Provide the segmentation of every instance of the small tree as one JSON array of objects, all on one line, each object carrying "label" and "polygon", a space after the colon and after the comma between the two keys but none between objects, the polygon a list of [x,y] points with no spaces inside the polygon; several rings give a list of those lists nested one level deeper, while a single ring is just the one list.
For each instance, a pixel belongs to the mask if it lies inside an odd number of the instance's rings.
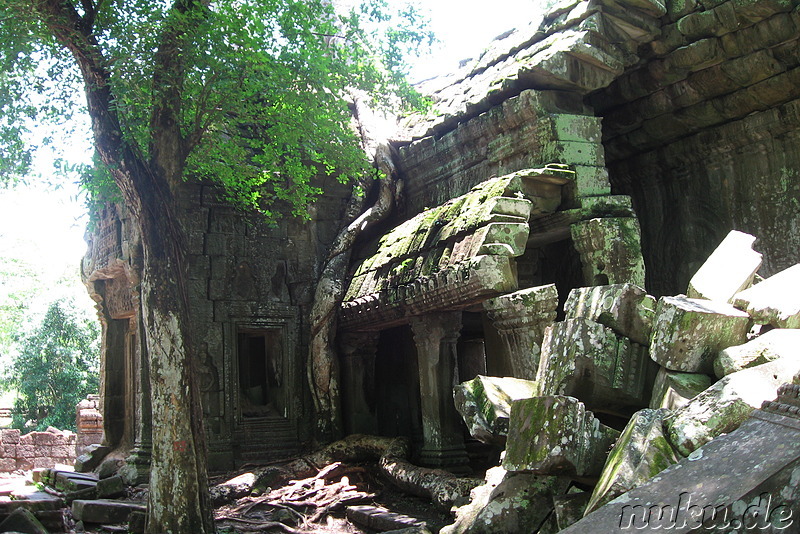
[{"label": "small tree", "polygon": [[20,353],[14,360],[10,370],[9,385],[17,390],[18,395],[13,410],[13,427],[24,428],[28,421],[33,421],[37,430],[42,430],[50,426],[62,429],[75,429],[76,404],[90,393],[97,393],[99,386],[99,330],[95,322],[78,316],[68,302],[58,301],[51,304],[41,322],[31,333],[22,337],[20,344]]}]

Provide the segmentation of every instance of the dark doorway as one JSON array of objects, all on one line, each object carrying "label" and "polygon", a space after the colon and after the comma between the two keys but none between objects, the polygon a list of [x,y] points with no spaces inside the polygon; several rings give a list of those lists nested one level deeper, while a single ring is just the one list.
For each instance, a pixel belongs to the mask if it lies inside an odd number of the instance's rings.
[{"label": "dark doorway", "polygon": [[283,348],[281,331],[276,329],[252,330],[242,329],[238,331],[238,363],[241,409],[243,417],[261,417],[269,415],[285,415],[285,390],[283,372]]}]

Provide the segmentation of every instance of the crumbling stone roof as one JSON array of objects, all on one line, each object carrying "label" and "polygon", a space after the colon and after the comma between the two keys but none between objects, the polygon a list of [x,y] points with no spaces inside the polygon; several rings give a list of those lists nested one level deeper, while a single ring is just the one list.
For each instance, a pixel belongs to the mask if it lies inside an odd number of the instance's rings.
[{"label": "crumbling stone roof", "polygon": [[516,279],[510,259],[522,254],[526,248],[529,232],[529,217],[554,212],[561,202],[561,186],[567,182],[571,171],[558,166],[541,169],[529,169],[490,179],[476,186],[468,193],[425,211],[397,226],[382,237],[372,247],[373,252],[358,265],[342,304],[342,323],[345,328],[383,328],[392,323],[401,322],[405,316],[440,310],[461,309],[479,300],[516,289]]}]

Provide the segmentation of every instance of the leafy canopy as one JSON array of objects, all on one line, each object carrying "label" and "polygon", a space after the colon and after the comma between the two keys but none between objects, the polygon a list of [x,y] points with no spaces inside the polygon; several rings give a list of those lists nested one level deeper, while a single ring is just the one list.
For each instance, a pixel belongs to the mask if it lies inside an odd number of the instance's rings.
[{"label": "leafy canopy", "polygon": [[89,394],[99,392],[99,330],[96,322],[79,316],[68,302],[58,301],[50,305],[40,324],[20,341],[20,352],[15,358],[9,372],[7,386],[16,390],[18,395],[13,408],[13,427],[26,428],[27,421],[33,421],[37,430],[45,430],[49,425],[62,429],[75,429],[76,405]]},{"label": "leafy canopy", "polygon": [[[353,88],[371,95],[383,95],[382,104],[421,106],[421,100],[404,80],[406,56],[432,39],[413,8],[391,9],[385,0],[374,0],[351,11],[337,10],[329,0],[219,0],[215,1],[87,0],[67,3],[91,28],[95,51],[110,75],[109,86],[125,142],[146,160],[153,152],[153,103],[173,100],[182,138],[188,140],[184,177],[214,180],[224,186],[232,201],[267,212],[279,202],[287,202],[295,214],[303,214],[308,203],[322,192],[313,186],[310,178],[321,173],[336,175],[342,182],[364,174],[367,164],[350,125],[352,115],[345,97]],[[56,40],[37,6],[56,0],[5,0],[0,5],[0,182],[9,182],[28,171],[33,150],[28,133],[38,123],[67,124],[78,108],[81,81],[74,60]],[[108,170],[98,168],[87,176],[86,184],[95,195],[110,191]],[[180,67],[169,72],[157,72],[157,53],[173,54]],[[162,36],[169,32],[185,36],[180,50],[163,50]],[[180,4],[194,9],[175,9]]]}]

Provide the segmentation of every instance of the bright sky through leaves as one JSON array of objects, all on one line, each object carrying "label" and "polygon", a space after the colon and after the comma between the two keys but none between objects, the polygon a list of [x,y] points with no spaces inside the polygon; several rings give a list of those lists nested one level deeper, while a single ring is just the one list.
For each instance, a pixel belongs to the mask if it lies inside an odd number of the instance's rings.
[{"label": "bright sky through leaves", "polygon": [[[0,190],[0,257],[19,259],[34,267],[41,275],[41,283],[51,288],[70,273],[75,273],[86,248],[83,238],[86,221],[84,201],[78,197],[78,187],[71,183],[64,184],[58,189],[48,188],[38,177],[29,177],[30,186],[20,186],[15,190]],[[418,0],[418,6],[429,13],[432,29],[442,42],[436,45],[431,54],[418,59],[411,75],[413,81],[423,79],[455,70],[460,60],[477,56],[498,35],[509,29],[526,24],[542,0]],[[77,139],[59,139],[58,143],[65,157],[76,163],[87,162],[90,158],[91,148]],[[35,168],[46,180],[52,169],[52,156],[46,153],[38,154]],[[71,294],[86,295],[79,280],[75,279]],[[9,280],[0,280],[0,298],[4,298],[4,291],[8,290]],[[82,298],[88,309],[92,305],[87,296]]]}]

